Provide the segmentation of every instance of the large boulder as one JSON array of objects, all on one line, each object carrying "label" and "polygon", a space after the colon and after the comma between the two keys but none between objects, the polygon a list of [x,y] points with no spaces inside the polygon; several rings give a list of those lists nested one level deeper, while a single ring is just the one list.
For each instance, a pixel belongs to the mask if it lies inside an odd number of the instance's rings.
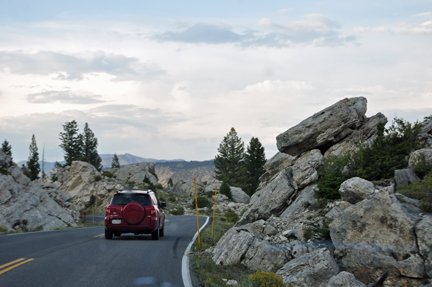
[{"label": "large boulder", "polygon": [[413,168],[411,167],[408,168],[396,170],[394,172],[395,181],[397,186],[399,186],[403,184],[410,184],[419,181],[420,179],[416,174]]},{"label": "large boulder", "polygon": [[317,184],[313,184],[306,187],[298,193],[298,195],[294,202],[287,207],[283,212],[280,217],[287,217],[293,214],[298,214],[304,211],[305,210],[305,206],[308,205],[312,204],[317,201],[314,197],[314,193],[317,188]]},{"label": "large boulder", "polygon": [[357,280],[356,280],[354,275],[348,272],[344,271],[343,271],[338,274],[332,277],[328,282],[326,286],[327,287],[366,287],[366,285],[361,282]]},{"label": "large boulder", "polygon": [[38,229],[49,230],[62,227],[77,227],[75,221],[78,220],[79,214],[75,205],[71,203],[71,198],[62,194],[58,189],[58,185],[52,184],[43,184],[37,181],[30,181],[15,164],[10,164],[10,157],[6,156],[0,149],[0,164],[3,168],[3,172],[0,175],[0,225],[5,226],[7,230],[28,231]]},{"label": "large boulder", "polygon": [[323,150],[327,150],[331,146],[348,136],[353,130],[361,125],[364,121],[367,108],[367,99],[363,97],[346,98],[306,119],[296,126],[277,136],[277,146],[280,151],[295,156],[309,150],[318,148]]},{"label": "large boulder", "polygon": [[401,283],[400,277],[404,276],[408,278],[422,278],[421,270],[425,268],[422,261],[416,255],[418,251],[416,235],[414,231],[415,222],[419,219],[419,215],[409,211],[397,200],[396,196],[385,191],[381,191],[345,209],[329,226],[331,238],[336,249],[335,254],[340,261],[343,269],[353,274],[364,283],[371,283],[381,276],[381,270],[388,270],[390,279]]},{"label": "large boulder", "polygon": [[425,261],[425,270],[427,275],[432,279],[432,216],[428,215],[427,216],[423,216],[422,221],[418,222],[415,228],[416,235],[418,240],[419,252]]},{"label": "large boulder", "polygon": [[59,179],[58,181],[60,190],[66,195],[71,197],[73,202],[77,207],[82,208],[91,200],[91,195],[98,199],[98,202],[103,201],[106,203],[111,199],[112,193],[124,187],[124,185],[117,182],[123,182],[123,180],[117,180],[113,178],[108,178],[101,176],[94,166],[86,162],[78,161],[74,161],[70,166],[59,170],[57,174]]},{"label": "large boulder", "polygon": [[218,194],[222,183],[223,182],[215,179],[211,179],[213,180],[208,181],[206,185],[205,184],[204,192],[212,192],[214,193],[217,186]]},{"label": "large boulder", "polygon": [[230,192],[231,190],[232,197],[235,202],[248,204],[250,201],[250,196],[244,192],[241,188],[237,187],[230,187]]},{"label": "large boulder", "polygon": [[289,286],[297,287],[318,286],[325,286],[328,280],[339,273],[339,267],[331,255],[327,248],[321,248],[306,254],[298,258],[291,260],[275,273],[282,277],[285,284]]},{"label": "large boulder", "polygon": [[416,164],[421,163],[424,161],[424,164],[428,165],[432,165],[432,149],[430,148],[426,148],[418,150],[412,152],[409,157],[408,165],[413,168]]},{"label": "large boulder", "polygon": [[[194,195],[195,193],[195,183],[192,181],[184,182],[186,181],[180,180],[174,185],[173,190],[175,191],[173,192],[184,193],[190,195]],[[205,188],[205,186],[204,185],[200,183],[196,183],[196,188],[197,194],[201,194],[204,192]]]},{"label": "large boulder", "polygon": [[139,184],[143,183],[143,182],[146,177],[154,184],[158,184],[158,180],[156,175],[154,163],[137,163],[133,164],[130,164],[123,167],[114,173],[114,177],[118,180],[122,181],[125,183],[130,182],[134,182],[135,184]]},{"label": "large boulder", "polygon": [[[74,161],[71,165],[66,174],[61,187],[62,192],[75,198],[83,193],[87,195],[90,194],[90,188],[87,187],[95,180],[95,175],[100,175],[96,168],[91,164],[86,162],[78,161]],[[87,186],[86,192],[83,192]]]},{"label": "large boulder", "polygon": [[287,252],[285,249],[269,243],[269,242],[262,239],[267,236],[276,234],[277,232],[275,228],[268,224],[264,220],[260,220],[248,225],[232,228],[219,240],[213,251],[213,261],[217,264],[224,265],[241,263],[254,270],[261,269],[259,270],[271,271],[275,272],[281,266],[287,262]]},{"label": "large boulder", "polygon": [[218,242],[215,248],[213,257],[212,258],[215,263],[219,265],[227,265],[240,263],[244,255],[248,250],[251,245],[255,239],[255,237],[252,233],[234,228],[229,229]]},{"label": "large boulder", "polygon": [[236,224],[238,226],[253,222],[260,219],[267,219],[273,214],[280,214],[287,206],[290,201],[290,199],[295,194],[296,190],[292,185],[293,179],[292,170],[291,168],[287,168],[278,174],[278,175],[271,183],[261,190],[259,199],[253,203],[251,203],[248,209]]},{"label": "large boulder", "polygon": [[319,166],[323,164],[323,157],[319,149],[314,149],[301,155],[295,162],[292,166],[293,176],[293,184],[296,189],[301,189],[313,183],[318,180],[318,174],[317,170]]},{"label": "large boulder", "polygon": [[366,198],[370,195],[374,193],[375,188],[373,183],[358,177],[354,177],[343,182],[340,187],[339,191],[342,200],[350,203],[354,204]]},{"label": "large boulder", "polygon": [[296,157],[294,157],[288,154],[284,153],[278,152],[272,158],[268,160],[264,166],[265,173],[260,177],[260,185],[259,189],[261,189],[266,185],[280,172],[293,164]]}]

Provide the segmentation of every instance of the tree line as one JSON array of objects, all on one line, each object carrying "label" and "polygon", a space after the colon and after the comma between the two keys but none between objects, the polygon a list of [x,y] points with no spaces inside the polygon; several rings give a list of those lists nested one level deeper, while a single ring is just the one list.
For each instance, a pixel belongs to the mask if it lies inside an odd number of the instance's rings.
[{"label": "tree line", "polygon": [[231,128],[230,132],[226,135],[220,144],[218,149],[218,153],[215,157],[214,161],[215,167],[215,178],[223,182],[220,191],[229,195],[229,185],[242,188],[247,194],[251,195],[255,192],[259,185],[259,177],[265,172],[263,167],[266,163],[265,152],[264,148],[258,138],[252,137],[249,144],[245,150],[244,142],[239,138],[235,129]]},{"label": "tree line", "polygon": [[[74,120],[70,122],[66,122],[63,126],[64,131],[59,134],[61,143],[59,146],[64,150],[64,159],[66,163],[62,165],[56,161],[56,167],[71,165],[73,161],[84,161],[90,163],[99,171],[101,171],[103,167],[101,164],[102,160],[97,151],[98,141],[93,132],[86,122],[82,133],[80,135],[76,120]],[[39,152],[35,136],[33,133],[29,149],[29,155],[27,163],[22,165],[21,168],[25,174],[32,180],[39,179],[39,175],[41,172],[41,167],[39,161]],[[10,157],[12,162],[12,145],[5,139],[1,147],[4,153]],[[116,153],[113,160],[113,167],[120,167]],[[42,168],[42,179],[46,177],[44,170]],[[44,151],[42,157],[42,166],[44,163]]]}]

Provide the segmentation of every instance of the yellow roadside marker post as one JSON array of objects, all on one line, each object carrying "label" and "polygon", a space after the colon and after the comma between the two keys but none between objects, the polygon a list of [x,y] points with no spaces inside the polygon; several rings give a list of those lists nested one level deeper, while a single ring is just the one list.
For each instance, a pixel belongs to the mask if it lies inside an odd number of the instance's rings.
[{"label": "yellow roadside marker post", "polygon": [[200,249],[200,241],[199,220],[198,209],[197,196],[196,179],[195,177],[194,180],[195,196],[196,209],[197,219],[198,238],[199,247]]},{"label": "yellow roadside marker post", "polygon": [[214,205],[213,216],[212,225],[212,229],[211,236],[213,237],[214,222],[215,218],[215,209],[216,201],[217,189],[217,185],[215,188],[215,192]]}]

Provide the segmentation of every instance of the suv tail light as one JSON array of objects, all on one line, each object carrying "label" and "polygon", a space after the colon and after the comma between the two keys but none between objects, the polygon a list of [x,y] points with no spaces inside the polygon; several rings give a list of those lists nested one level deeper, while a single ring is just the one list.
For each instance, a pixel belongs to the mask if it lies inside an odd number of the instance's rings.
[{"label": "suv tail light", "polygon": [[112,214],[116,212],[116,208],[111,206],[109,208],[108,206],[106,213],[108,214]]},{"label": "suv tail light", "polygon": [[156,214],[157,211],[155,207],[153,206],[151,206],[150,209],[150,214],[152,215]]}]

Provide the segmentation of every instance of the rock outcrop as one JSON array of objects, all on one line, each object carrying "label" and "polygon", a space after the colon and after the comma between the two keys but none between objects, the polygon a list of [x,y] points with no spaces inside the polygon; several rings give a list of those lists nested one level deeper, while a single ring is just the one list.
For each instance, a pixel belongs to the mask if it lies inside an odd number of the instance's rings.
[{"label": "rock outcrop", "polygon": [[296,126],[277,136],[277,146],[280,151],[295,156],[312,149],[319,148],[324,151],[350,134],[364,122],[365,115],[367,108],[367,100],[363,97],[344,99],[306,119]]},{"label": "rock outcrop", "polygon": [[32,181],[24,175],[21,169],[14,164],[10,164],[10,157],[4,154],[0,148],[0,225],[5,227],[10,231],[50,230],[55,228],[68,227],[75,227],[79,214],[76,207],[71,201],[71,197],[63,194],[59,189],[59,185],[50,183],[41,183],[37,181]]},{"label": "rock outcrop", "polygon": [[[395,192],[395,181],[370,182],[360,178],[352,178],[342,183],[339,190],[342,199],[328,202],[314,198],[318,177],[318,170],[325,158],[354,150],[359,142],[371,142],[376,137],[378,124],[386,124],[387,119],[380,113],[369,118],[365,117],[366,107],[366,98],[353,98],[343,100],[303,121],[277,137],[277,146],[280,152],[266,163],[258,191],[253,195],[247,209],[234,227],[229,230],[211,250],[214,262],[225,265],[239,263],[254,269],[274,271],[283,278],[284,282],[293,286],[366,286],[381,279],[385,281],[384,286],[420,286],[428,283],[432,277],[431,255],[432,251],[432,216],[421,211],[419,200],[411,199]],[[423,139],[432,139],[432,122],[423,123]],[[429,150],[413,153],[412,157],[421,155],[429,160]]]},{"label": "rock outcrop", "polygon": [[89,202],[92,195],[100,201],[107,203],[111,198],[113,192],[127,186],[135,186],[142,185],[146,177],[154,184],[158,183],[153,163],[140,163],[128,165],[118,169],[112,169],[109,171],[113,177],[102,176],[100,172],[92,165],[86,162],[78,161],[73,161],[71,166],[58,170],[57,175],[60,185],[60,190],[65,194],[71,197],[74,204],[80,208],[82,208]]}]

